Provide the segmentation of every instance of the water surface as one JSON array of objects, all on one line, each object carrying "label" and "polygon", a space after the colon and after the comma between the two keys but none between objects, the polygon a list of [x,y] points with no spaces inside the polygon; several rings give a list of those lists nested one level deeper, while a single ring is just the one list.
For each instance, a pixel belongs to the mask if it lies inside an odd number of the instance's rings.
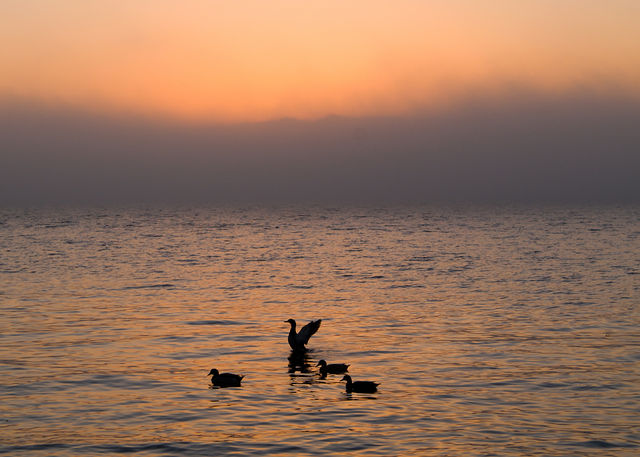
[{"label": "water surface", "polygon": [[[0,214],[0,453],[15,455],[319,455],[532,456],[636,456],[640,451],[640,312],[638,308],[640,263],[640,209],[636,207],[607,208],[359,209],[306,208],[240,209],[3,210]],[[286,318],[304,323],[322,317],[322,326],[310,343],[307,371],[290,365]],[[320,360],[350,363],[352,378],[382,383],[377,394],[347,394],[337,374],[321,380],[312,367]],[[212,388],[206,375],[212,367],[246,375],[242,388]]]}]

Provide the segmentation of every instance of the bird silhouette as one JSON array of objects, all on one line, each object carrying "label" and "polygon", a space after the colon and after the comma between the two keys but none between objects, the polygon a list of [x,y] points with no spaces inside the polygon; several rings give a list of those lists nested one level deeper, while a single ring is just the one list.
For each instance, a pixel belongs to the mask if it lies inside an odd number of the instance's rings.
[{"label": "bird silhouette", "polygon": [[377,391],[377,386],[380,384],[375,382],[369,381],[355,381],[354,383],[349,375],[345,375],[341,380],[347,381],[346,386],[346,391],[349,393],[353,392],[362,393],[373,393]]},{"label": "bird silhouette", "polygon": [[211,381],[214,386],[223,387],[237,387],[241,386],[241,382],[244,376],[230,373],[220,373],[217,369],[213,368],[208,374],[207,376],[212,376]]},{"label": "bird silhouette", "polygon": [[349,365],[347,364],[341,363],[327,364],[326,360],[320,359],[316,366],[320,366],[319,370],[322,375],[326,377],[327,373],[332,374],[342,374],[349,370],[348,369]]},{"label": "bird silhouette", "polygon": [[293,351],[305,351],[306,349],[305,345],[307,344],[311,336],[316,333],[321,323],[321,319],[310,322],[301,328],[299,332],[296,333],[296,322],[293,318],[286,321],[291,325],[288,337],[288,342]]}]

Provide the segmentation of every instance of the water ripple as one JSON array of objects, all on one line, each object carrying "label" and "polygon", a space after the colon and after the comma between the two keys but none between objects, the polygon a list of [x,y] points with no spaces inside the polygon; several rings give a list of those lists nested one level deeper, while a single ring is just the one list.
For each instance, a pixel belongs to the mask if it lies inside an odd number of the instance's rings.
[{"label": "water ripple", "polygon": [[[626,457],[637,454],[639,443],[640,376],[638,372],[640,312],[637,303],[639,208],[499,208],[485,209],[389,208],[385,209],[253,208],[79,210],[0,212],[2,261],[0,376],[0,450],[1,454],[54,456],[136,454],[149,457],[187,455],[497,455],[507,457],[530,455]],[[291,363],[285,319],[292,317],[302,323],[322,317],[323,323],[304,356]],[[380,382],[376,394],[348,394],[340,375],[319,376],[317,360],[349,363],[352,379]],[[207,375],[211,368],[247,375],[239,388],[213,388]]]}]

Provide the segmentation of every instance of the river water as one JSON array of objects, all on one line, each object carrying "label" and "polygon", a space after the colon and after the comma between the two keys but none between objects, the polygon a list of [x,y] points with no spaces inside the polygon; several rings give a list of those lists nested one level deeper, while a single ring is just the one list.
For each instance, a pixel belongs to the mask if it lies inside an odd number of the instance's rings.
[{"label": "river water", "polygon": [[[207,455],[637,456],[640,452],[640,207],[322,208],[281,207],[277,208],[201,208],[0,210],[0,453],[19,456],[124,455],[158,456]],[[311,338],[305,366],[289,363],[288,318],[303,324],[312,319],[323,319],[318,333]],[[352,379],[380,382],[376,394],[346,393],[340,374],[321,379],[313,367],[318,360],[349,363]],[[241,388],[213,388],[206,374],[212,368],[246,375]]]}]

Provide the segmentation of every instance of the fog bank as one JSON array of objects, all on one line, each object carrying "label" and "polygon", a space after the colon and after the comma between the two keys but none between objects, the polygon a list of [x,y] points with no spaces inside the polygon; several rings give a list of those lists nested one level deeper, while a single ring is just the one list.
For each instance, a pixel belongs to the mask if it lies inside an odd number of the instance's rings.
[{"label": "fog bank", "polygon": [[490,98],[477,98],[444,110],[391,118],[354,118],[330,117],[314,121],[283,120],[261,123],[230,125],[195,125],[121,115],[110,115],[5,99],[0,105],[0,143],[2,166],[0,170],[0,205],[42,204],[171,203],[248,203],[311,202],[342,203],[543,202],[636,202],[640,200],[640,101],[620,94],[579,92],[559,97],[521,92]]}]

